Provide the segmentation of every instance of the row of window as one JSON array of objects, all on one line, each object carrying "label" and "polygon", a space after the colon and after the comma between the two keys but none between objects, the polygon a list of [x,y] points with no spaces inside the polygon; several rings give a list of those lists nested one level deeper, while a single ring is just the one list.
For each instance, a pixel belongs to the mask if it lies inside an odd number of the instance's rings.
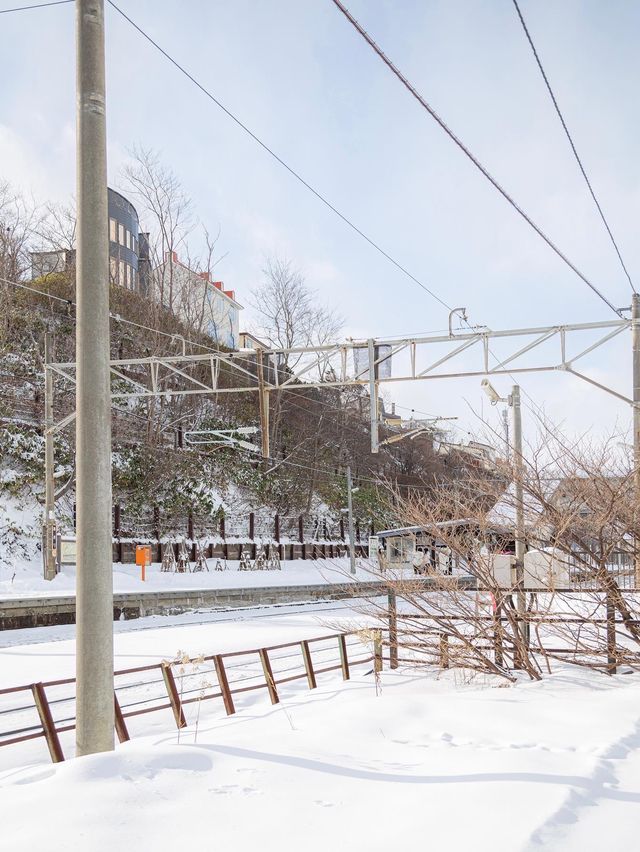
[{"label": "row of window", "polygon": [[110,241],[118,244],[132,250],[136,255],[138,252],[138,238],[123,225],[113,218],[109,218],[109,235]]},{"label": "row of window", "polygon": [[137,270],[122,260],[116,258],[110,257],[110,283],[118,285],[135,291],[137,283]]}]

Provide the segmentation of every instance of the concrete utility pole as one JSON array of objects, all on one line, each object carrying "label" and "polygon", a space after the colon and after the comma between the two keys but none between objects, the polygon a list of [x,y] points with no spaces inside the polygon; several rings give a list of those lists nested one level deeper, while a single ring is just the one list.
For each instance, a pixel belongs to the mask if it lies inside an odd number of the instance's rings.
[{"label": "concrete utility pole", "polygon": [[[521,406],[520,391],[519,385],[513,385],[510,401],[512,409],[515,482],[515,503],[516,515],[515,546],[517,593],[517,606],[520,617],[524,616],[526,609],[526,601],[524,589],[525,524],[524,517],[523,467]],[[522,621],[520,629],[525,640],[527,633],[526,625]]]},{"label": "concrete utility pole", "polygon": [[[640,517],[640,295],[633,293],[632,298],[632,336],[633,358],[633,448],[635,497],[636,513]],[[635,541],[635,587],[640,589],[640,556],[639,547],[640,543]]]},{"label": "concrete utility pole", "polygon": [[48,580],[54,580],[56,572],[56,555],[55,551],[56,543],[55,503],[54,459],[54,435],[52,431],[54,425],[53,406],[53,373],[45,367],[53,361],[53,337],[51,333],[46,331],[44,345],[45,371],[45,517],[43,527],[43,546],[44,578]]},{"label": "concrete utility pole", "polygon": [[77,372],[76,377],[76,465],[77,536],[76,655],[77,662],[76,737],[78,755],[112,750],[114,746],[113,615],[111,452],[109,294],[104,31],[104,0],[76,0],[77,96],[77,184],[78,218],[76,282],[77,322],[76,347]]},{"label": "concrete utility pole", "polygon": [[352,478],[350,465],[346,467],[347,484],[347,495],[348,517],[349,544],[350,562],[350,573],[355,575],[356,569],[354,531],[352,495]]},{"label": "concrete utility pole", "polygon": [[371,442],[371,453],[379,453],[378,422],[378,387],[377,376],[378,370],[375,361],[375,354],[376,352],[373,339],[369,339],[368,344],[368,359],[369,365],[368,372],[370,403],[370,420]]}]

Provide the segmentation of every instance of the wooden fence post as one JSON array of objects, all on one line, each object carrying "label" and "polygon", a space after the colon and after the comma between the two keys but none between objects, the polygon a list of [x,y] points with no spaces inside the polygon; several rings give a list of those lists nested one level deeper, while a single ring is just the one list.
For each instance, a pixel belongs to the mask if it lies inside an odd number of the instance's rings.
[{"label": "wooden fence post", "polygon": [[175,720],[178,728],[183,728],[187,726],[180,699],[177,689],[171,665],[171,663],[162,662],[161,667],[162,673],[170,703],[172,708]]},{"label": "wooden fence post", "polygon": [[298,518],[298,535],[300,543],[304,543],[304,520],[302,514]]},{"label": "wooden fence post", "polygon": [[343,680],[349,680],[350,676],[348,658],[345,635],[341,634],[338,638],[338,642]]},{"label": "wooden fence post", "polygon": [[272,704],[276,705],[279,701],[276,685],[267,651],[265,648],[259,650],[259,654],[266,682],[270,698]]},{"label": "wooden fence post", "polygon": [[607,671],[611,674],[617,674],[617,659],[616,636],[615,605],[611,594],[607,592],[606,597],[606,630],[607,652]]},{"label": "wooden fence post", "polygon": [[249,516],[249,538],[252,542],[255,537],[255,513],[250,511]]},{"label": "wooden fence post", "polygon": [[276,543],[280,543],[280,518],[279,513],[276,513],[274,517],[274,539]]},{"label": "wooden fence post", "polygon": [[222,655],[216,655],[213,659],[218,681],[222,695],[225,708],[227,715],[233,715],[235,712],[234,704],[223,660]]},{"label": "wooden fence post", "polygon": [[441,632],[439,642],[440,660],[440,664],[442,668],[449,668],[449,639],[448,634]]},{"label": "wooden fence post", "polygon": [[341,515],[339,522],[340,537],[342,541],[345,541],[345,534],[344,519]]},{"label": "wooden fence post", "polygon": [[130,738],[126,724],[116,693],[114,692],[115,727],[119,742],[122,743],[130,740]]},{"label": "wooden fence post", "polygon": [[500,667],[504,665],[502,630],[502,611],[501,606],[496,606],[496,610],[494,616],[494,660],[496,665]]},{"label": "wooden fence post", "polygon": [[379,628],[374,631],[374,670],[377,674],[383,671],[383,655],[382,632]]},{"label": "wooden fence post", "polygon": [[49,750],[51,758],[53,763],[62,762],[65,760],[64,756],[42,681],[31,685],[32,692],[34,700]]},{"label": "wooden fence post", "polygon": [[389,590],[388,595],[388,613],[389,635],[390,665],[391,669],[398,669],[398,645],[397,622],[397,604],[396,595],[393,590]]},{"label": "wooden fence post", "polygon": [[301,643],[302,654],[308,681],[309,689],[314,689],[317,685],[309,645],[307,640],[303,640]]}]

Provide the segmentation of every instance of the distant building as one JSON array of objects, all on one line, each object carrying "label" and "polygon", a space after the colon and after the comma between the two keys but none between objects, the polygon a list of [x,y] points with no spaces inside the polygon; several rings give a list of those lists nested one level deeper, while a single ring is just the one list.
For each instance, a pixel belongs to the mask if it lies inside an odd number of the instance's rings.
[{"label": "distant building", "polygon": [[52,251],[31,252],[31,259],[31,275],[32,279],[54,274],[72,271],[75,267],[75,250],[56,250]]},{"label": "distant building", "polygon": [[152,276],[153,286],[153,298],[170,310],[183,322],[195,331],[206,334],[219,343],[232,349],[236,349],[239,341],[239,313],[243,308],[235,299],[234,290],[225,290],[222,281],[212,281],[208,272],[197,272],[179,260],[176,252],[166,252],[163,262],[153,270]]},{"label": "distant building", "polygon": [[251,333],[246,331],[239,332],[238,341],[238,349],[265,349],[269,348],[267,344]]},{"label": "distant building", "polygon": [[149,235],[140,231],[137,211],[131,202],[125,197],[112,189],[108,189],[109,237],[110,283],[147,295],[149,290],[150,272],[149,245]]},{"label": "distant building", "polygon": [[[109,187],[108,191],[109,235],[109,282],[140,293],[144,295],[148,295],[150,276],[149,242],[148,234],[140,232],[137,209],[122,195]],[[67,272],[71,273],[75,270],[76,254],[75,250],[54,250],[54,251],[31,252],[31,273],[33,279],[57,273]]]}]

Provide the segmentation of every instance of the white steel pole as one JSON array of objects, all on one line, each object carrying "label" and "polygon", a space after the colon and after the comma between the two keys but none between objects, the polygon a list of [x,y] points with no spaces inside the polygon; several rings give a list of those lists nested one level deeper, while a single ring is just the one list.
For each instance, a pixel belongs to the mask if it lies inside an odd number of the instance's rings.
[{"label": "white steel pole", "polygon": [[[516,526],[515,533],[515,546],[517,593],[517,606],[520,617],[524,618],[526,610],[526,602],[524,588],[525,525],[524,516],[524,500],[523,477],[524,469],[522,451],[522,429],[520,389],[519,385],[513,385],[511,399],[513,422],[515,491]],[[521,634],[525,640],[527,633],[525,622],[521,620],[520,627]]]},{"label": "white steel pole", "polygon": [[347,494],[348,516],[349,545],[350,559],[350,573],[355,575],[356,571],[355,549],[354,534],[353,507],[352,500],[352,478],[350,465],[346,467],[347,484]]},{"label": "white steel pole", "polygon": [[76,657],[77,663],[76,738],[78,755],[113,750],[114,744],[112,535],[111,530],[111,435],[108,243],[104,33],[104,0],[76,0],[77,96],[77,184],[78,218],[76,283],[77,321],[77,387],[76,391],[77,525]]},{"label": "white steel pole", "polygon": [[54,435],[52,430],[54,425],[53,408],[53,373],[47,366],[53,361],[53,345],[51,332],[46,332],[44,346],[45,368],[45,511],[43,545],[44,567],[44,577],[48,580],[54,580],[56,572],[56,562],[55,553],[56,539],[55,506],[54,457]]}]

